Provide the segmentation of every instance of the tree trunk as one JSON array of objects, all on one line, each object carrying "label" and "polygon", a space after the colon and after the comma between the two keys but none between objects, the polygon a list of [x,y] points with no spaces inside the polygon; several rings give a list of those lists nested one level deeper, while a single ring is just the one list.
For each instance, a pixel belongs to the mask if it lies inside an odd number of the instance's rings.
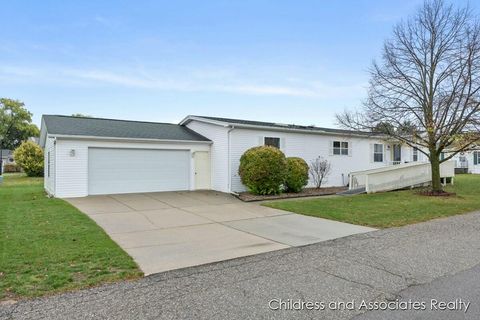
[{"label": "tree trunk", "polygon": [[438,156],[432,156],[430,160],[431,165],[432,183],[432,190],[434,193],[437,192],[442,192],[443,188],[441,183],[440,170],[440,162]]}]

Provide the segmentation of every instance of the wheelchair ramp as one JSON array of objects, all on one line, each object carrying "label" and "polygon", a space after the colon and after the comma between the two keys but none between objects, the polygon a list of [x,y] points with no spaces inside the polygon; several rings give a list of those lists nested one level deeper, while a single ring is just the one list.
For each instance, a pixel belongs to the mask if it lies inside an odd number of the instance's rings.
[{"label": "wheelchair ramp", "polygon": [[[423,162],[419,163],[415,162],[388,166],[376,169],[354,172],[350,172],[349,191],[355,192],[363,187],[366,193],[371,193],[396,190],[411,187],[426,185],[431,183],[431,170],[430,163]],[[445,161],[440,166],[440,174],[442,179],[453,178],[455,174],[454,170],[455,166],[454,161]]]}]

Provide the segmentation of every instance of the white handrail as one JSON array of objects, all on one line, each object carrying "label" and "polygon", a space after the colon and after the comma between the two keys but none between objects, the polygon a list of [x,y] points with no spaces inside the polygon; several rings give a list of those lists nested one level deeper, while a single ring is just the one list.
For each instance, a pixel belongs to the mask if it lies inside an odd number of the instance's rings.
[{"label": "white handrail", "polygon": [[[411,186],[419,185],[431,182],[431,174],[430,163],[410,163],[406,164],[403,164],[362,171],[352,172],[350,175],[350,182],[349,189],[354,189],[364,187],[367,193],[395,190]],[[445,178],[454,177],[455,161],[445,161],[440,166],[440,174],[441,178]]]}]

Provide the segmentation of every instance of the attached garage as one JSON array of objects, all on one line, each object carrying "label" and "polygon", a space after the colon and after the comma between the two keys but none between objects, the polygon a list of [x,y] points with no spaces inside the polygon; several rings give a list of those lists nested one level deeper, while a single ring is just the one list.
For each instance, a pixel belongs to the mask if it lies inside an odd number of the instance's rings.
[{"label": "attached garage", "polygon": [[190,162],[191,158],[189,150],[166,150],[144,149],[89,148],[88,153],[88,193],[91,195],[148,192],[190,190]]},{"label": "attached garage", "polygon": [[52,195],[59,198],[80,197],[93,195],[209,189],[211,185],[210,170],[211,172],[210,155],[211,141],[184,126],[172,124],[90,118],[45,115],[42,119],[40,142],[45,150],[45,189]]}]

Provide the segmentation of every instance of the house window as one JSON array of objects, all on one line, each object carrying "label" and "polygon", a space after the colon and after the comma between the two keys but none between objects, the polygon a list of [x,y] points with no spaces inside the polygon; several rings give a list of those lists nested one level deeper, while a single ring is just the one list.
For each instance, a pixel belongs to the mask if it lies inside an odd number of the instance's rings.
[{"label": "house window", "polygon": [[47,177],[50,177],[51,163],[50,156],[50,152],[48,152],[47,155]]},{"label": "house window", "polygon": [[446,153],[442,152],[440,154],[440,159],[441,161],[445,159],[445,154]]},{"label": "house window", "polygon": [[265,137],[264,140],[264,145],[266,146],[270,146],[275,147],[279,149],[280,149],[280,138],[276,137]]},{"label": "house window", "polygon": [[333,154],[336,155],[349,155],[349,143],[345,141],[333,141]]},{"label": "house window", "polygon": [[384,153],[383,151],[384,145],[382,144],[374,144],[374,148],[373,152],[374,152],[373,156],[374,162],[383,162]]},{"label": "house window", "polygon": [[474,163],[472,164],[476,165],[480,164],[480,151],[474,151],[473,154],[473,161]]},{"label": "house window", "polygon": [[415,162],[418,161],[418,148],[414,147],[413,150],[413,159],[411,159]]},{"label": "house window", "polygon": [[[462,168],[468,168],[468,164],[467,159],[464,155],[460,155],[458,158],[457,167]],[[475,160],[475,152],[474,154],[474,162]]]}]

